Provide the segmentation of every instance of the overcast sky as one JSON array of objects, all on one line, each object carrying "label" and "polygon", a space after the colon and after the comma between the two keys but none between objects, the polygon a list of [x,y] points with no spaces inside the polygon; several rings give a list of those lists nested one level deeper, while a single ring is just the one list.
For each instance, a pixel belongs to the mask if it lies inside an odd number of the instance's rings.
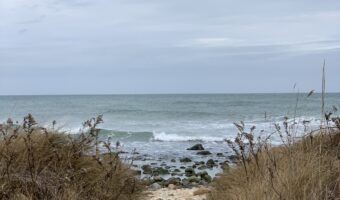
[{"label": "overcast sky", "polygon": [[326,58],[327,88],[329,92],[340,92],[340,0],[334,0],[270,0],[266,1],[198,0],[0,0],[0,95],[13,94],[98,94],[137,93],[234,93],[257,92],[294,92],[293,86],[296,82],[300,91],[320,90],[322,62]]}]

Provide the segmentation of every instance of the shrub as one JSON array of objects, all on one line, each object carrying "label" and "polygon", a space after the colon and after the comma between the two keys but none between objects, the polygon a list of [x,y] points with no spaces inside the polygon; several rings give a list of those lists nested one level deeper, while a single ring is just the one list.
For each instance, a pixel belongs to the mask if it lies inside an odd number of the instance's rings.
[{"label": "shrub", "polygon": [[[333,118],[336,127],[326,127],[316,131],[308,133],[303,137],[298,140],[292,136],[292,127],[295,123],[289,125],[287,117],[282,125],[276,125],[276,130],[274,134],[278,133],[282,141],[282,145],[277,147],[272,147],[268,139],[271,135],[263,140],[259,138],[255,141],[253,132],[254,126],[249,133],[245,132],[243,123],[239,124],[235,124],[239,130],[239,134],[234,141],[227,141],[239,159],[239,163],[228,171],[225,171],[221,177],[215,183],[215,188],[208,198],[211,200],[231,200],[235,199],[242,200],[270,200],[274,199],[287,200],[319,200],[323,199],[332,200],[339,199],[340,195],[340,124],[339,118]],[[330,117],[326,118],[329,125]]]},{"label": "shrub", "polygon": [[[0,144],[0,199],[48,199],[57,200],[68,199],[72,200],[83,199],[101,199],[125,200],[136,199],[140,193],[141,189],[141,185],[127,165],[121,162],[119,155],[111,150],[111,145],[109,141],[103,142],[98,140],[99,129],[97,129],[97,125],[103,122],[101,116],[87,121],[83,124],[85,129],[87,130],[78,135],[69,135],[57,131],[39,127],[33,117],[29,114],[21,125],[13,124],[12,120],[8,120],[7,123],[0,125],[0,131],[1,135]],[[108,151],[104,154],[99,154],[99,143]]]}]

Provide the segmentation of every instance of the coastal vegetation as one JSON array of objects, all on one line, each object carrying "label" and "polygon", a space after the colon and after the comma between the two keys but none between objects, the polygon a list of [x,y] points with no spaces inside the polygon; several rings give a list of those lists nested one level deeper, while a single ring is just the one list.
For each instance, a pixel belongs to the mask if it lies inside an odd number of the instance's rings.
[{"label": "coastal vegetation", "polygon": [[[76,200],[84,199],[101,200],[109,199],[116,200],[132,200],[137,199],[141,191],[142,187],[127,163],[122,162],[118,154],[111,149],[110,141],[99,141],[98,136],[99,129],[96,126],[103,122],[101,116],[87,121],[83,124],[84,129],[80,134],[74,135],[68,135],[52,128],[48,129],[38,126],[33,116],[29,114],[24,119],[22,124],[15,123],[10,119],[5,123],[0,126],[1,139],[0,142],[0,199],[8,200],[13,199],[23,200],[44,199],[57,200],[61,199]],[[99,146],[106,149],[99,153]]]},{"label": "coastal vegetation", "polygon": [[[209,197],[210,200],[231,200],[235,199],[242,200],[256,199],[267,200],[279,199],[280,200],[335,200],[340,198],[340,117],[331,117],[331,113],[325,113],[325,120],[321,125],[320,129],[312,131],[305,131],[305,135],[300,138],[295,138],[294,131],[297,125],[294,119],[290,121],[287,117],[282,124],[275,124],[275,131],[265,138],[255,138],[254,132],[256,127],[251,127],[250,131],[246,131],[243,123],[235,124],[239,131],[235,140],[227,140],[228,144],[233,150],[238,159],[238,163],[224,172],[214,183],[214,188]],[[277,134],[281,139],[282,145],[275,147],[271,145],[270,138],[273,134]],[[306,128],[308,122],[302,122]]]}]

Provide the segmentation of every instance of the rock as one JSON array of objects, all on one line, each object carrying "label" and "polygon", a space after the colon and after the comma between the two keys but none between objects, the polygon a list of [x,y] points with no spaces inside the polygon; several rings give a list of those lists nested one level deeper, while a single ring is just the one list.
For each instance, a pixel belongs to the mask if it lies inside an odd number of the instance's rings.
[{"label": "rock", "polygon": [[175,190],[176,189],[176,185],[172,184],[169,184],[168,187],[170,190]]},{"label": "rock", "polygon": [[223,157],[224,156],[223,153],[217,153],[216,155],[219,157]]},{"label": "rock", "polygon": [[230,167],[228,163],[227,162],[224,162],[220,163],[222,169],[225,170],[229,170]]},{"label": "rock", "polygon": [[150,185],[155,182],[154,181],[154,180],[149,177],[144,177],[140,180],[146,185]]},{"label": "rock", "polygon": [[186,178],[182,180],[182,184],[183,188],[190,188],[191,186],[189,180],[188,182],[188,178],[187,180]]},{"label": "rock", "polygon": [[204,170],[208,168],[204,165],[200,166],[196,169],[200,170]]},{"label": "rock", "polygon": [[190,148],[186,149],[189,150],[204,150],[204,148],[202,144],[196,144]]},{"label": "rock", "polygon": [[205,188],[201,188],[197,189],[197,190],[193,192],[194,196],[200,195],[204,195],[210,193],[211,191],[209,189]]},{"label": "rock", "polygon": [[208,155],[213,154],[209,151],[201,151],[196,153],[198,154],[196,155]]},{"label": "rock", "polygon": [[228,156],[228,159],[233,163],[237,163],[239,161],[239,157],[236,155],[232,155]]},{"label": "rock", "polygon": [[209,159],[206,164],[206,165],[208,168],[212,168],[215,164],[215,161],[213,159]]},{"label": "rock", "polygon": [[189,177],[196,175],[195,170],[192,168],[189,167],[185,169],[185,174],[188,178]]},{"label": "rock", "polygon": [[149,189],[154,191],[157,190],[161,189],[162,187],[157,183],[153,183],[153,184],[149,186]]},{"label": "rock", "polygon": [[153,178],[154,182],[163,182],[164,180],[165,179],[160,176],[156,176]]},{"label": "rock", "polygon": [[171,173],[172,176],[181,176],[184,174],[182,174],[181,170],[177,169],[174,169]]},{"label": "rock", "polygon": [[188,181],[191,183],[198,183],[202,180],[201,179],[200,177],[192,176],[188,178]]},{"label": "rock", "polygon": [[209,183],[204,180],[201,180],[199,184],[200,185],[207,186],[208,184]]},{"label": "rock", "polygon": [[190,158],[186,157],[185,158],[181,158],[180,161],[181,162],[192,162],[192,160]]},{"label": "rock", "polygon": [[151,166],[149,165],[144,165],[141,167],[143,171],[143,174],[152,174],[152,170],[153,171]]},{"label": "rock", "polygon": [[181,172],[173,172],[172,171],[171,176],[183,176],[185,174]]},{"label": "rock", "polygon": [[171,162],[176,162],[176,160],[175,159],[171,159]]},{"label": "rock", "polygon": [[164,174],[169,174],[169,170],[161,167],[159,167],[158,169],[157,167],[159,174],[166,175]]},{"label": "rock", "polygon": [[202,180],[203,180],[209,183],[212,181],[212,177],[205,171],[198,173],[197,176],[200,176]]},{"label": "rock", "polygon": [[180,178],[176,178],[172,177],[173,178],[169,178],[169,179],[165,181],[165,185],[171,185],[169,184],[176,185],[180,185],[181,183],[181,179]]},{"label": "rock", "polygon": [[144,169],[143,174],[148,174],[156,176],[159,175],[164,175],[169,174],[169,170],[162,167],[158,167],[152,168],[148,165],[143,165],[145,166],[142,166],[143,171]]}]

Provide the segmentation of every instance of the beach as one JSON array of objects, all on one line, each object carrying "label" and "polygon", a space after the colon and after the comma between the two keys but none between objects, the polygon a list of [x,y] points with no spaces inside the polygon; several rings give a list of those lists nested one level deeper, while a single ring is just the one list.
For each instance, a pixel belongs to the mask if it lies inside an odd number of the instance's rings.
[{"label": "beach", "polygon": [[171,189],[169,188],[159,189],[155,191],[148,191],[143,195],[147,196],[141,200],[145,200],[193,200],[206,200],[207,196],[206,194],[210,191],[208,188],[206,188],[200,187],[202,188],[182,189]]}]

